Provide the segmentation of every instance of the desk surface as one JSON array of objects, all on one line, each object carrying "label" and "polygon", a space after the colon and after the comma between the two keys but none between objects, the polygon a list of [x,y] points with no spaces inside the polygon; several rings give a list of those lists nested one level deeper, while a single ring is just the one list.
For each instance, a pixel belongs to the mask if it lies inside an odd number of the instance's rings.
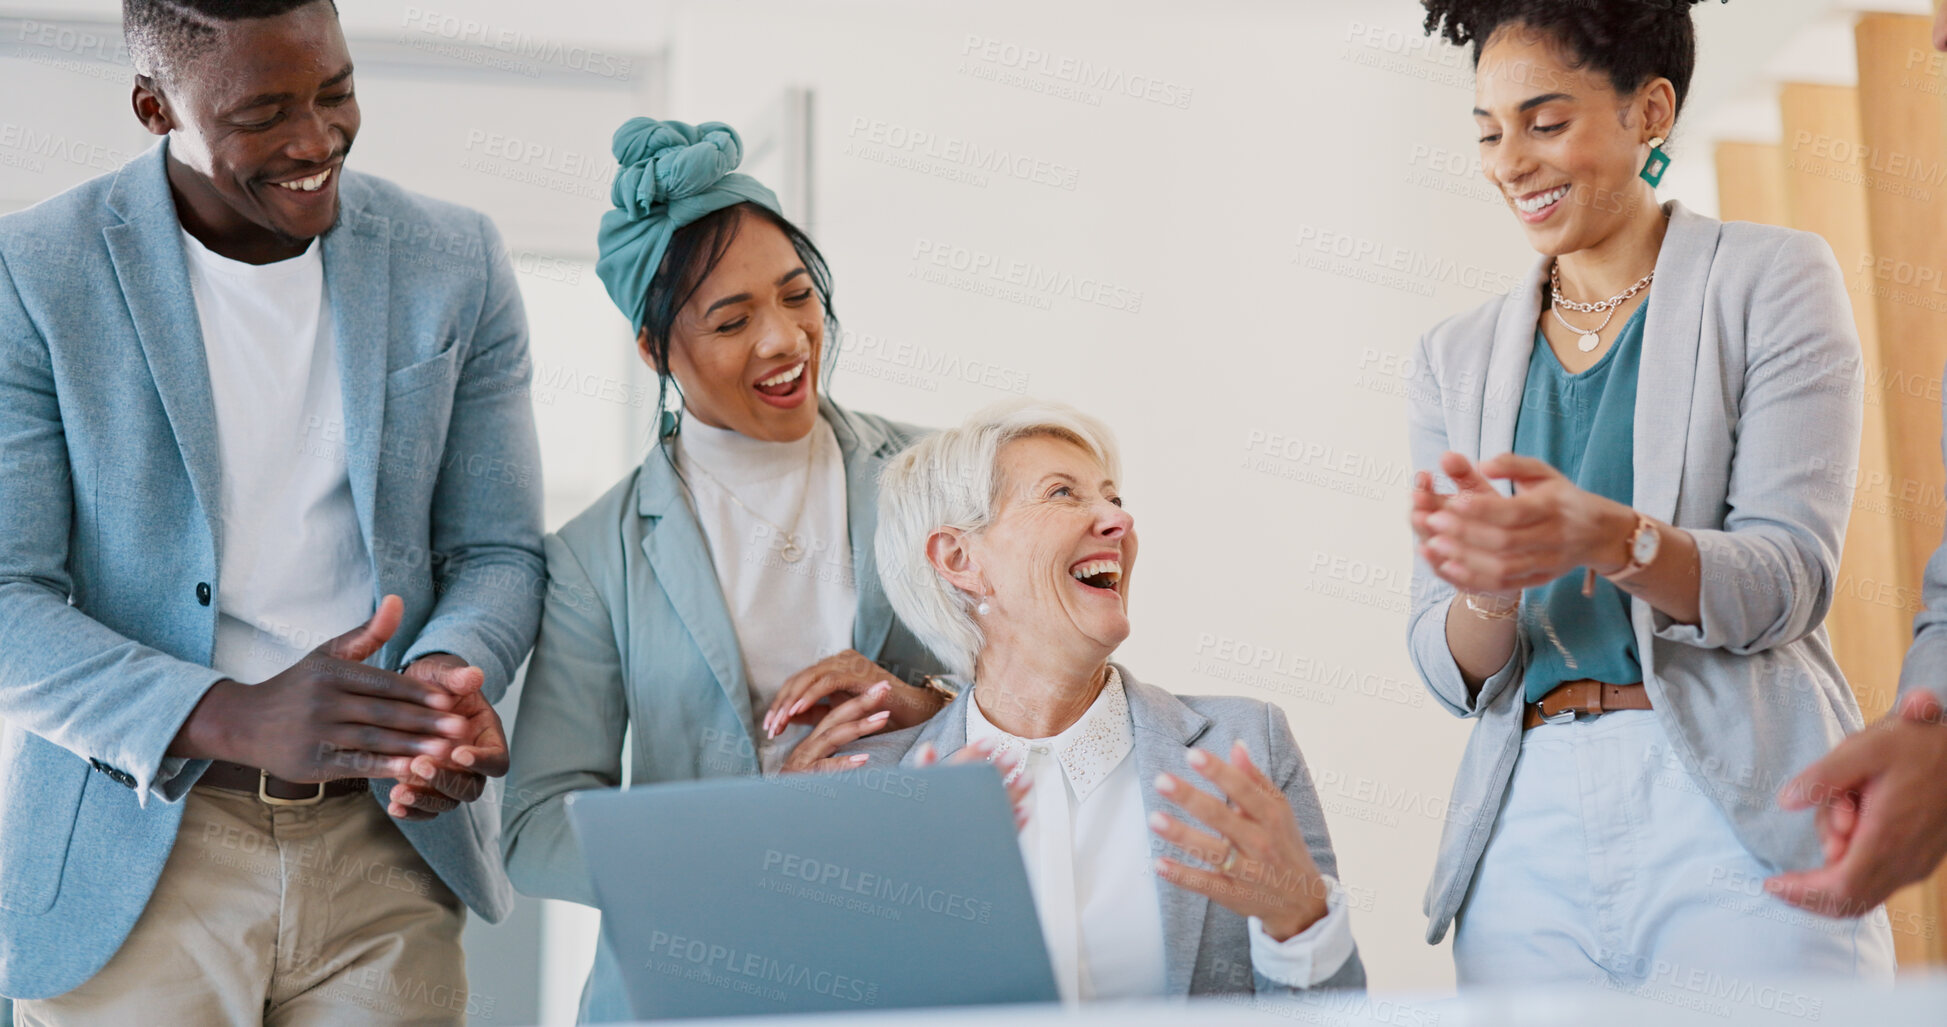
[{"label": "desk surface", "polygon": [[1634,994],[1569,988],[1475,991],[1462,998],[1423,999],[1405,995],[1327,994],[1300,1001],[1270,1001],[1254,1008],[1247,999],[1205,999],[1188,1002],[1104,1003],[1073,1010],[1047,1006],[984,1007],[943,1010],[862,1011],[857,1013],[659,1022],[660,1027],[829,1027],[840,1023],[880,1027],[963,1027],[1000,1023],[1018,1027],[1231,1027],[1302,1024],[1335,1027],[1664,1027],[1833,1024],[1864,1027],[1947,1026],[1947,975],[1905,978],[1893,989],[1848,982],[1749,982],[1726,978],[1662,980]]}]

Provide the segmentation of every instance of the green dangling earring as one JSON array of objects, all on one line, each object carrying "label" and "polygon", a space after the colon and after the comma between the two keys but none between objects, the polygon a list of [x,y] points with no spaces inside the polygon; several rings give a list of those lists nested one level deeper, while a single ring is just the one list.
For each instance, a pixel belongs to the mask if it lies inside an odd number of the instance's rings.
[{"label": "green dangling earring", "polygon": [[1660,136],[1650,139],[1651,153],[1639,176],[1654,188],[1659,186],[1671,163],[1671,157],[1661,148],[1666,139]]}]

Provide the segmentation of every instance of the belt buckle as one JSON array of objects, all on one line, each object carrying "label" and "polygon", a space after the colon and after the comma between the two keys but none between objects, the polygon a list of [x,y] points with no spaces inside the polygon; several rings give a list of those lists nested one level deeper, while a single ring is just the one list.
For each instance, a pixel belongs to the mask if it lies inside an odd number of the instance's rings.
[{"label": "belt buckle", "polygon": [[1587,712],[1583,706],[1573,704],[1560,712],[1551,715],[1546,712],[1545,702],[1546,696],[1541,700],[1537,700],[1531,704],[1543,723],[1549,725],[1557,725],[1575,722],[1580,714]]},{"label": "belt buckle", "polygon": [[[1554,715],[1549,715],[1542,711],[1542,719],[1544,724],[1555,725],[1570,723],[1577,719],[1582,710],[1572,707]],[[1541,703],[1536,703],[1537,710],[1541,711]]]},{"label": "belt buckle", "polygon": [[265,804],[275,806],[312,806],[321,803],[324,799],[328,782],[318,782],[316,794],[308,797],[290,799],[272,796],[268,792],[267,788],[270,777],[267,770],[260,769],[260,776],[257,797]]}]

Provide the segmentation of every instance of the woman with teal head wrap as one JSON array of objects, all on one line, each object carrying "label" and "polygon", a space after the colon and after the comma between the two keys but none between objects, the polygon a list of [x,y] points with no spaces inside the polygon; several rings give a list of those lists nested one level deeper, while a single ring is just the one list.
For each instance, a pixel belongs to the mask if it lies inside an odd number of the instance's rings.
[{"label": "woman with teal head wrap", "polygon": [[[879,581],[873,546],[879,469],[921,434],[919,429],[841,407],[820,393],[836,332],[828,268],[812,241],[784,217],[773,192],[736,169],[744,153],[738,132],[723,123],[689,124],[636,117],[618,128],[611,146],[619,166],[599,232],[597,273],[634,331],[638,350],[660,380],[659,414],[675,391],[681,415],[659,416],[660,434],[644,462],[594,505],[544,541],[551,582],[512,737],[503,850],[511,879],[523,893],[595,904],[563,803],[574,790],[602,788],[631,784],[857,766],[832,754],[870,732],[922,723],[947,699],[937,660],[894,615]],[[621,976],[604,940],[582,1002],[585,1020],[629,1019]]]},{"label": "woman with teal head wrap", "polygon": [[733,128],[717,121],[697,125],[635,117],[616,130],[612,149],[620,165],[610,191],[614,208],[603,215],[599,228],[597,272],[615,303],[639,330],[644,326],[649,286],[676,231],[710,214],[740,203],[756,204],[781,218],[781,209],[774,193],[756,180],[735,171],[743,156],[742,140]]}]

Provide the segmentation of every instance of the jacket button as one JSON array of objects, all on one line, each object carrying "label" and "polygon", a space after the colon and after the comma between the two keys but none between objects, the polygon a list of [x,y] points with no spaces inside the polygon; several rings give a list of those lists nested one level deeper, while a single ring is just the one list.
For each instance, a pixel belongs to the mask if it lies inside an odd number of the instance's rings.
[{"label": "jacket button", "polygon": [[203,582],[197,584],[195,588],[195,595],[200,605],[205,606],[209,606],[211,602],[211,590],[208,583]]}]

